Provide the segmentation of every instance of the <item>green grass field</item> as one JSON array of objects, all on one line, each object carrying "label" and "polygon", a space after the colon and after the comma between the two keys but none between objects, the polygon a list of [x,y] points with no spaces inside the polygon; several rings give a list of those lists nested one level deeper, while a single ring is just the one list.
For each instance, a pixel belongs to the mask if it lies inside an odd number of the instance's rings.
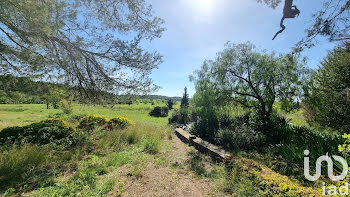
[{"label": "green grass field", "polygon": [[[168,121],[167,118],[158,118],[150,117],[148,114],[154,106],[150,104],[141,104],[125,105],[118,105],[105,107],[101,106],[83,105],[75,105],[73,115],[82,114],[92,114],[103,115],[107,117],[119,116],[123,116],[127,117],[137,123],[150,123],[160,125],[166,125]],[[62,111],[58,109],[46,109],[46,105],[42,104],[21,104],[17,105],[9,104],[0,104],[0,129],[10,126],[20,126],[29,124],[33,122],[37,121],[62,113]]]},{"label": "green grass field", "polygon": [[[104,116],[108,118],[119,116],[123,116],[133,121],[136,125],[124,130],[107,132],[99,128],[87,137],[83,145],[68,151],[64,149],[47,146],[42,146],[27,144],[21,146],[3,147],[0,151],[0,195],[3,191],[5,196],[23,192],[29,194],[29,196],[58,196],[73,195],[104,196],[114,185],[115,180],[111,178],[117,167],[126,165],[128,169],[133,176],[140,176],[143,170],[144,165],[149,161],[156,162],[158,157],[151,156],[160,152],[166,146],[163,142],[171,130],[167,127],[168,118],[156,118],[148,115],[149,111],[154,107],[150,104],[141,104],[109,106],[75,105],[72,115],[63,114],[61,110],[55,109],[46,109],[46,105],[28,104],[21,104],[19,105],[0,105],[0,129],[12,126],[24,126],[51,117],[67,120],[71,126],[75,127],[79,123],[72,117],[84,114],[89,115],[94,114]],[[74,176],[67,179],[62,174],[72,174],[75,170]],[[56,186],[61,184],[65,185],[64,187]]]}]

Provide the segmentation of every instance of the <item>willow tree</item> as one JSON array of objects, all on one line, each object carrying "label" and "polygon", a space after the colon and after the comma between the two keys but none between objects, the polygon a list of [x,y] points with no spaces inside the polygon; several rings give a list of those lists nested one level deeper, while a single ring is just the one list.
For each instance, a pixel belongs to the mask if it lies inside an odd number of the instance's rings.
[{"label": "willow tree", "polygon": [[[303,87],[305,80],[309,78],[308,71],[304,66],[303,62],[288,55],[284,55],[278,56],[257,51],[254,45],[248,42],[243,44],[234,44],[228,43],[223,51],[218,54],[217,58],[213,61],[206,61],[200,71],[196,71],[194,80],[196,87],[195,102],[200,98],[209,99],[211,104],[218,105],[214,103],[234,102],[247,109],[255,111],[264,124],[268,125],[273,111],[273,106],[276,101],[295,101],[303,95]],[[207,93],[211,93],[211,96],[208,97]],[[202,104],[204,99],[199,99]]]},{"label": "willow tree", "polygon": [[103,90],[125,92],[149,92],[156,88],[149,76],[152,70],[156,68],[162,61],[162,57],[155,51],[146,51],[139,45],[143,41],[161,37],[163,30],[162,26],[163,22],[160,18],[153,16],[151,6],[146,4],[144,0],[25,0],[1,0],[0,5],[0,74],[11,73],[22,75],[38,76],[53,79],[58,82],[65,82],[78,87],[86,91]]}]

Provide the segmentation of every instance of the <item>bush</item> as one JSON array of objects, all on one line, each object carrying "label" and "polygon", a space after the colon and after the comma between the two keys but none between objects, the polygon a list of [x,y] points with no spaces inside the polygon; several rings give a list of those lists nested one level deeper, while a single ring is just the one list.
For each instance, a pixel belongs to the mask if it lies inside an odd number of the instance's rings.
[{"label": "bush", "polygon": [[258,131],[254,131],[254,130],[247,126],[238,126],[232,129],[220,129],[218,132],[216,137],[219,144],[225,148],[228,149],[232,150],[239,149],[244,149],[246,150],[256,148],[256,147],[265,143],[265,137],[262,133]]},{"label": "bush", "polygon": [[125,117],[118,116],[116,117],[111,118],[108,122],[109,127],[112,129],[124,129],[128,127],[129,126],[135,125],[135,123],[127,118]]},{"label": "bush", "polygon": [[73,112],[73,103],[70,101],[66,101],[68,100],[65,99],[61,100],[61,101],[59,105],[59,108],[62,109],[63,113],[66,114],[72,114]]},{"label": "bush", "polygon": [[64,121],[60,119],[47,119],[36,123],[32,123],[31,125],[20,127],[10,127],[3,129],[0,133],[0,144],[6,144],[13,143],[22,144],[29,143],[45,145],[46,144],[51,144],[62,145],[66,147],[71,147],[76,145],[82,141],[84,137],[81,133],[77,132]]},{"label": "bush", "polygon": [[169,110],[168,107],[162,107],[156,106],[149,114],[150,116],[157,117],[167,117],[168,115]]},{"label": "bush", "polygon": [[321,132],[317,130],[304,127],[286,125],[286,126],[274,129],[275,136],[279,138],[280,142],[278,148],[280,154],[288,159],[299,163],[303,163],[303,151],[306,149],[310,151],[313,155],[320,156],[329,153],[330,155],[334,155],[338,154],[338,145],[343,143],[344,141],[340,135],[332,134]]},{"label": "bush", "polygon": [[184,120],[183,116],[180,112],[180,111],[176,109],[174,110],[173,111],[172,115],[170,119],[170,123],[175,123],[184,124]]},{"label": "bush", "polygon": [[170,123],[185,124],[186,121],[186,123],[193,122],[197,122],[198,120],[198,115],[194,112],[190,112],[190,110],[188,109],[183,109],[177,110],[175,109],[172,114],[171,118],[170,119]]},{"label": "bush", "polygon": [[96,127],[100,126],[101,127],[107,127],[108,120],[106,117],[97,115],[89,115],[82,117],[77,128],[81,130],[87,131],[88,132],[93,131]]},{"label": "bush", "polygon": [[206,116],[204,116],[200,117],[198,121],[194,123],[194,126],[192,130],[190,131],[194,134],[197,135],[205,140],[206,140],[212,143],[215,143],[215,139],[214,139],[219,129],[219,121],[215,114],[213,112],[213,114]]},{"label": "bush", "polygon": [[175,103],[171,100],[168,100],[167,102],[167,106],[169,109],[169,110],[173,109],[173,104]]},{"label": "bush", "polygon": [[219,119],[220,128],[216,136],[216,142],[225,148],[233,150],[236,149],[243,149],[248,150],[264,144],[266,139],[262,132],[257,129],[256,130],[256,126],[250,117],[249,113],[236,117],[232,117],[228,115],[222,115]]},{"label": "bush", "polygon": [[269,134],[269,143],[273,145],[273,150],[275,154],[283,156],[286,159],[295,163],[302,164],[304,156],[304,150],[309,150],[311,154],[310,155],[310,162],[315,164],[317,157],[327,154],[332,155],[338,155],[338,145],[343,143],[344,141],[340,135],[334,133],[330,133],[325,131],[320,131],[316,129],[299,126],[295,126],[287,123],[285,119],[276,115],[271,118],[271,128]]},{"label": "bush", "polygon": [[110,119],[107,118],[103,116],[95,115],[86,115],[81,118],[79,124],[77,128],[81,130],[87,131],[89,132],[94,130],[98,127],[109,130],[118,129],[124,129],[135,124],[134,122],[125,117],[117,116]]}]

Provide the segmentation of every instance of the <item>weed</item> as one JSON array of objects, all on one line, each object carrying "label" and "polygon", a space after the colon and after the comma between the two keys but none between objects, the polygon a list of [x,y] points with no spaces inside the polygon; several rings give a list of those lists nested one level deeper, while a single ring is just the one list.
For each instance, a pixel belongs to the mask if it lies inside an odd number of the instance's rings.
[{"label": "weed", "polygon": [[160,152],[160,147],[161,145],[160,140],[155,137],[151,137],[147,139],[145,139],[144,144],[144,151],[151,154],[155,154]]},{"label": "weed", "polygon": [[143,175],[143,171],[144,171],[147,164],[147,160],[146,160],[145,156],[141,155],[143,154],[138,154],[136,158],[132,164],[131,168],[130,169],[130,173],[131,175],[136,177],[137,178],[141,178]]},{"label": "weed", "polygon": [[[41,168],[45,162],[48,158],[48,151],[36,145],[23,145],[25,146],[12,148],[8,151],[0,153],[0,189],[3,189],[8,186],[19,184],[29,181],[29,179],[33,179],[33,175],[37,173],[41,174],[42,169]],[[37,177],[37,179],[46,178],[44,177]]]}]

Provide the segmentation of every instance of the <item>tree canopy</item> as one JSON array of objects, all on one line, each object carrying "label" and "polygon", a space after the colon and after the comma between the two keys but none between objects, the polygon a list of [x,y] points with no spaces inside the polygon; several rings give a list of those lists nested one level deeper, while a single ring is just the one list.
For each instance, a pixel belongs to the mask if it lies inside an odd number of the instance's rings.
[{"label": "tree canopy", "polygon": [[66,82],[71,85],[80,87],[85,90],[102,90],[130,92],[148,92],[156,89],[148,75],[162,62],[161,55],[156,52],[148,52],[140,47],[140,42],[160,37],[164,29],[162,26],[163,22],[160,18],[153,16],[152,7],[143,0],[123,0],[119,1],[109,0],[25,0],[2,0],[0,4],[0,74],[12,73],[50,78],[60,82]]},{"label": "tree canopy", "polygon": [[329,127],[335,129],[344,130],[340,132],[347,132],[350,128],[349,120],[350,116],[350,45],[348,42],[337,47],[330,51],[327,57],[322,61],[320,66],[317,70],[313,79],[313,83],[311,85],[311,91],[305,101],[306,106],[304,112],[309,123]]},{"label": "tree canopy", "polygon": [[[273,110],[273,105],[276,100],[285,100],[292,101],[297,99],[302,95],[303,91],[302,87],[304,79],[307,79],[307,70],[299,60],[290,56],[278,56],[271,54],[261,53],[255,50],[255,46],[249,42],[242,44],[234,44],[228,43],[223,51],[219,53],[217,58],[213,61],[208,61],[204,63],[202,69],[196,72],[194,77],[192,77],[196,85],[196,93],[194,97],[194,101],[203,100],[199,98],[208,98],[212,101],[209,103],[225,103],[225,101],[233,101],[244,107],[257,109],[262,117],[269,118]],[[208,90],[212,96],[207,95]]]}]

